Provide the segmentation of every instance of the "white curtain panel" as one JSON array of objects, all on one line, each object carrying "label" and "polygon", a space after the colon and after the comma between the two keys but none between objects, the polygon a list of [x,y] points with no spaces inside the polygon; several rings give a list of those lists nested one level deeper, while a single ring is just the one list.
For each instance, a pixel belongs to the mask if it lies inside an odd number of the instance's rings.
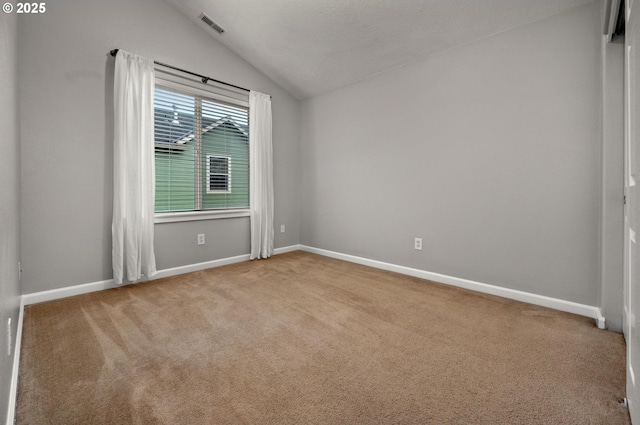
[{"label": "white curtain panel", "polygon": [[149,278],[156,273],[156,266],[154,250],[154,212],[155,190],[154,151],[154,66],[153,61],[119,49],[115,61],[114,90],[114,185],[112,239],[113,278],[116,284],[122,284],[125,279],[131,283],[145,277]]},{"label": "white curtain panel", "polygon": [[252,90],[249,97],[250,111],[250,197],[251,219],[251,259],[268,258],[273,254],[274,226],[273,221],[274,202],[273,191],[272,138],[272,124],[271,101],[270,96]]}]

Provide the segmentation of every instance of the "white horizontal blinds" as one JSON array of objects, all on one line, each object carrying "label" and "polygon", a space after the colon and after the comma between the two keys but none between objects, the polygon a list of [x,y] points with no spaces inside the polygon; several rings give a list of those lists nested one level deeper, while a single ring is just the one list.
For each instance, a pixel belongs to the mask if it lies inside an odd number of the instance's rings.
[{"label": "white horizontal blinds", "polygon": [[249,171],[248,108],[229,104],[208,97],[206,93],[198,96],[191,88],[182,92],[175,88],[157,86],[155,94],[155,150],[156,172],[156,212],[188,211],[214,209],[248,208],[249,204]]},{"label": "white horizontal blinds", "polygon": [[202,146],[203,173],[202,208],[207,209],[247,208],[249,204],[249,144],[248,109],[208,99],[202,99],[202,130],[201,134]]},{"label": "white horizontal blinds", "polygon": [[181,211],[190,211],[196,209],[196,198],[194,164],[196,152],[195,138],[196,124],[195,114],[196,102],[195,96],[183,94],[156,86],[154,103],[155,125],[155,147],[156,189],[155,208],[156,212]]}]

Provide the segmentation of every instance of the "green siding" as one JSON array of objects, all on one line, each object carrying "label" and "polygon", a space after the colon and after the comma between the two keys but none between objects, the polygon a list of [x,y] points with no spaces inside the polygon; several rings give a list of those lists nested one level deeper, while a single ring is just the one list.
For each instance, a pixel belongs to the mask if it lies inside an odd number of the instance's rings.
[{"label": "green siding", "polygon": [[[248,137],[234,125],[225,123],[203,134],[202,141],[202,179],[200,183],[202,188],[202,203],[203,209],[213,209],[240,208],[249,206],[249,148]],[[194,141],[189,141],[185,150],[172,150],[156,148],[155,153],[156,179],[156,197],[155,208],[156,212],[177,211],[189,211],[195,209],[195,194]],[[206,194],[206,188],[207,175],[206,170],[206,155],[228,156],[231,160],[231,193]]]},{"label": "green siding", "polygon": [[155,212],[178,211],[189,211],[195,209],[195,176],[193,164],[194,150],[193,142],[189,142],[187,150],[169,150],[156,148],[155,152],[156,180],[156,189]]},{"label": "green siding", "polygon": [[206,194],[206,160],[203,164],[203,180],[202,184],[204,209],[235,208],[249,207],[249,176],[248,167],[249,157],[248,138],[232,124],[224,124],[204,134],[202,142],[203,160],[206,159],[206,155],[227,156],[231,158],[231,193]]}]

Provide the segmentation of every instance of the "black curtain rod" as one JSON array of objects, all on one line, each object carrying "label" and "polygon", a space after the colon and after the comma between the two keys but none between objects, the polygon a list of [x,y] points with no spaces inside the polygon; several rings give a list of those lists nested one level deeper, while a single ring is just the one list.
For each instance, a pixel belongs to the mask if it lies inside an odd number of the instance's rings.
[{"label": "black curtain rod", "polygon": [[[175,70],[188,74],[202,78],[201,79],[202,83],[206,84],[211,81],[228,86],[245,91],[249,92],[250,90],[245,88],[228,83],[221,81],[199,74],[189,71],[163,63],[156,61],[154,61],[155,64]],[[114,49],[110,51],[111,56],[115,57],[119,50],[120,49]]]}]

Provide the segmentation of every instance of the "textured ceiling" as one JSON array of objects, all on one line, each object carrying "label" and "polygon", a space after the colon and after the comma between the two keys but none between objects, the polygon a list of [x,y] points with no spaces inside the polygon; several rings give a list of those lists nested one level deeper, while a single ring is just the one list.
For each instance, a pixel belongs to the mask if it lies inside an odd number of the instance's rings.
[{"label": "textured ceiling", "polygon": [[[346,85],[375,74],[418,60],[436,52],[460,45],[542,19],[592,1],[588,0],[168,0],[180,11],[228,47],[299,99],[304,99]],[[226,30],[221,36],[204,25],[198,18],[203,11]]]}]

